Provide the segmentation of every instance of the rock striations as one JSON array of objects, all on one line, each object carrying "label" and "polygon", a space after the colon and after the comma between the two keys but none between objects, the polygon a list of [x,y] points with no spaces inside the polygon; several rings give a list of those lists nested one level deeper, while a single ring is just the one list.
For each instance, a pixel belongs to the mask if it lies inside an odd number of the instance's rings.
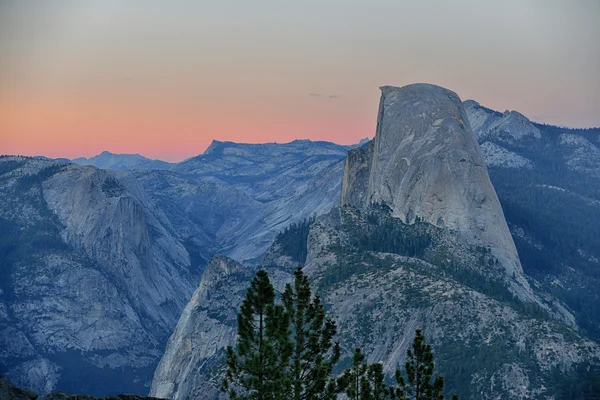
[{"label": "rock striations", "polygon": [[488,176],[486,164],[460,99],[455,93],[441,87],[427,84],[414,84],[400,88],[387,86],[381,88],[382,93],[377,124],[377,131],[372,145],[353,150],[347,157],[342,189],[342,204],[350,204],[360,208],[376,203],[384,203],[391,207],[394,216],[410,224],[418,220],[440,227],[454,230],[471,244],[488,248],[499,261],[513,284],[513,291],[523,298],[533,299],[530,287],[526,280],[497,196]]},{"label": "rock striations", "polygon": [[[166,216],[146,196],[135,180],[89,166],[66,165],[33,158],[15,157],[0,157],[0,308],[0,371],[19,386],[33,389],[42,395],[57,389],[92,394],[108,394],[120,391],[142,393],[146,391],[162,350],[200,278],[200,265],[194,264]],[[105,381],[114,382],[111,388],[106,388]]]},{"label": "rock striations", "polygon": [[247,284],[251,279],[253,270],[244,267],[240,264],[223,256],[215,256],[206,268],[199,286],[184,310],[174,332],[169,340],[165,353],[156,370],[150,394],[157,397],[182,399],[187,398],[217,398],[218,383],[201,387],[209,388],[202,393],[198,391],[199,383],[209,379],[208,372],[213,368],[221,368],[210,361],[217,359],[224,354],[225,349],[235,340],[236,331],[237,305],[242,303],[245,293]]}]

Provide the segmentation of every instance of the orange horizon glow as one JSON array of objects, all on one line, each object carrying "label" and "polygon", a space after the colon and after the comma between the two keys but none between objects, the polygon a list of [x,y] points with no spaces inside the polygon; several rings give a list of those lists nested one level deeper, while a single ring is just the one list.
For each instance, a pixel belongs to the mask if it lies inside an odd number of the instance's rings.
[{"label": "orange horizon glow", "polygon": [[354,4],[339,0],[324,3],[314,0],[283,5],[275,0],[265,0],[264,6],[241,2],[164,2],[128,0],[30,2],[7,0],[0,5],[0,154],[42,155],[55,158],[91,157],[104,151],[139,155],[174,162],[202,153],[213,140],[249,143],[288,142],[298,139],[324,140],[341,144],[356,144],[361,138],[374,136],[379,98],[378,86],[428,82],[456,91],[463,100],[473,99],[497,111],[517,110],[536,122],[573,127],[600,127],[600,26],[595,19],[600,13],[600,3],[533,0],[526,2],[515,0],[495,3],[466,0],[403,3],[383,0]]}]

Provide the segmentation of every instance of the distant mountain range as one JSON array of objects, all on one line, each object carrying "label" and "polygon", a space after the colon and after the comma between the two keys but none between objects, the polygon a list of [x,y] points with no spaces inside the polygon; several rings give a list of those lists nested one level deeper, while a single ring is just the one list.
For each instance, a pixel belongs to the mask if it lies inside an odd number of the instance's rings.
[{"label": "distant mountain range", "polygon": [[[245,271],[226,276],[242,291],[249,272],[266,258],[276,264],[281,284],[295,264],[307,261],[294,259],[275,243],[278,233],[291,224],[326,213],[340,204],[343,182],[370,177],[345,171],[345,159],[351,146],[300,140],[289,143],[245,144],[214,141],[204,153],[176,164],[138,156],[103,153],[89,159],[53,160],[42,157],[0,157],[0,372],[15,384],[45,393],[58,389],[101,396],[125,392],[148,394],[155,369],[169,338],[182,314],[209,263],[213,272],[205,276],[206,290],[221,286],[214,271]],[[466,100],[461,124],[472,127],[508,226],[515,245],[522,270],[514,269],[519,288],[528,285],[536,296],[557,301],[549,312],[572,317],[579,331],[563,321],[560,342],[547,341],[548,349],[533,354],[559,353],[558,367],[575,368],[587,348],[592,355],[595,344],[576,348],[571,355],[564,352],[573,343],[600,343],[600,129],[572,129],[536,124],[517,112],[497,112]],[[320,220],[321,233],[311,229],[311,237],[334,238],[338,230],[348,237],[364,228],[373,231],[372,221],[387,217],[371,210],[354,214],[356,224],[332,225],[337,218]],[[387,160],[389,171],[372,190],[349,191],[355,199],[377,193],[377,202],[389,203],[385,181],[391,194],[395,189],[393,165],[404,161],[383,155],[378,160]],[[441,281],[447,290],[467,290],[472,301],[488,296],[479,289],[425,274],[418,262],[412,271],[434,286]],[[531,365],[514,364],[505,371],[531,391],[539,385]],[[396,215],[411,223],[424,210],[392,208]],[[313,241],[307,266],[332,255],[326,248],[321,255]],[[371,167],[361,152],[375,143],[361,140],[360,151],[351,152]],[[471,221],[469,227],[496,230],[496,225]],[[497,387],[510,398],[518,398],[520,390]],[[399,231],[415,234],[393,220],[389,223]],[[470,377],[478,386],[492,376]],[[385,286],[387,279],[383,274],[371,282]],[[459,168],[470,158],[457,153]],[[219,253],[244,265],[218,258],[210,262]],[[426,181],[436,177],[430,173],[416,176]],[[493,304],[486,298],[481,303],[490,311]],[[513,277],[504,266],[501,279]],[[362,320],[369,321],[369,314],[356,311]],[[382,141],[379,148],[384,150],[392,142]],[[457,223],[441,215],[443,224]],[[437,227],[438,217],[427,220]],[[348,265],[360,266],[350,257]],[[338,280],[349,289],[348,281]],[[476,327],[480,319],[469,324]]]},{"label": "distant mountain range", "polygon": [[89,158],[82,157],[73,159],[72,162],[79,165],[92,165],[104,169],[123,170],[146,169],[170,169],[171,164],[167,162],[159,160],[155,160],[147,158],[138,154],[114,154],[104,150],[103,152],[88,159]]},{"label": "distant mountain range", "polygon": [[[89,158],[81,157],[70,160],[65,158],[60,158],[54,159],[54,161],[67,163],[72,162],[79,165],[92,165],[102,169],[125,170],[139,170],[172,169],[177,163],[172,163],[160,160],[150,159],[138,154],[115,154],[108,151],[105,151],[95,156]],[[201,156],[210,154],[216,146],[238,144],[233,142],[222,142],[214,140],[202,155],[190,157],[179,163],[183,163]],[[362,145],[368,141],[368,138],[362,138],[357,145],[339,146],[349,149]],[[290,143],[328,143],[326,142],[313,142],[310,140],[297,140]],[[258,146],[264,146],[273,145],[276,147],[281,145],[276,143],[268,143],[270,144],[246,145],[252,148]],[[39,155],[39,158],[46,159],[50,159]]]}]

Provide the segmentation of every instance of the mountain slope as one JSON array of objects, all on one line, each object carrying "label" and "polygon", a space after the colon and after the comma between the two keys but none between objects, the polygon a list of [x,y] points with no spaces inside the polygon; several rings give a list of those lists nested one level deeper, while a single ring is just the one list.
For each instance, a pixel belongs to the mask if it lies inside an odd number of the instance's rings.
[{"label": "mountain slope", "polygon": [[584,129],[572,129],[532,123],[521,118],[523,132],[511,134],[492,127],[507,125],[512,112],[499,113],[484,107],[473,101],[465,101],[465,106],[469,120],[492,121],[486,124],[471,123],[483,147],[495,151],[484,152],[491,178],[502,205],[526,274],[538,280],[545,289],[570,306],[580,325],[597,340],[600,340],[600,231],[597,223],[600,219],[600,177],[598,173],[600,144],[600,128]]},{"label": "mountain slope", "polygon": [[[394,215],[409,224],[418,219],[437,226],[455,230],[473,245],[488,247],[504,269],[515,291],[520,297],[532,299],[531,290],[524,276],[513,241],[503,216],[503,212],[487,173],[485,162],[476,140],[469,126],[466,114],[457,94],[437,86],[416,84],[401,88],[383,87],[376,135],[374,140],[372,156],[360,165],[366,164],[370,175],[367,183],[356,178],[356,184],[367,187],[364,204],[353,204],[359,208],[375,203],[384,203],[390,206]],[[345,169],[355,169],[349,165]]]},{"label": "mountain slope", "polygon": [[134,180],[120,179],[110,172],[91,167],[58,164],[33,158],[1,157],[0,162],[0,229],[1,240],[0,319],[0,369],[17,385],[34,389],[42,395],[58,387],[64,390],[94,394],[108,394],[122,391],[143,393],[165,342],[199,278],[200,266],[191,264],[189,255],[166,218],[145,196],[141,188]]},{"label": "mountain slope", "polygon": [[[438,87],[415,85],[406,101],[401,100],[407,89],[384,88],[375,141],[347,154],[342,187],[342,205],[319,217],[311,224],[306,237],[303,225],[284,232],[263,259],[278,286],[289,279],[295,261],[305,262],[304,270],[337,322],[344,353],[341,365],[347,365],[355,346],[363,347],[371,362],[382,361],[387,375],[403,364],[407,348],[417,328],[423,328],[436,353],[440,373],[445,374],[448,390],[466,398],[480,399],[567,398],[572,382],[582,382],[597,373],[600,365],[600,346],[580,332],[570,310],[536,281],[528,279],[518,267],[519,260],[489,179],[464,109],[456,95]],[[192,393],[214,393],[220,381],[222,353],[199,354],[175,339],[207,326],[206,337],[220,337],[232,329],[231,319],[218,323],[192,311],[181,318],[178,325],[186,328],[173,335],[163,359],[176,364],[156,371],[151,392],[182,398]],[[215,302],[203,295],[191,310],[215,315],[240,306],[240,293]],[[212,365],[191,379],[192,375],[166,372],[184,370],[176,361],[183,350],[195,361],[186,367]],[[487,231],[466,219],[470,210],[501,227]],[[434,161],[439,154],[444,161],[422,165],[418,157],[425,153]],[[449,183],[459,188],[441,188],[437,197],[428,189]],[[469,171],[462,158],[474,160],[479,172]],[[480,188],[469,189],[472,176],[479,176]],[[487,206],[477,209],[481,186]],[[512,254],[513,270],[506,269],[507,254]],[[185,378],[185,392],[173,390]],[[415,155],[402,156],[408,144]],[[450,178],[443,173],[443,168],[455,172]],[[451,101],[453,110],[439,105]],[[305,248],[290,249],[289,242]],[[420,209],[433,201],[432,209]],[[298,260],[298,254],[306,254],[306,260]],[[413,173],[407,172],[416,164],[418,169]],[[462,138],[448,144],[448,138]],[[407,112],[417,106],[419,113]],[[197,291],[208,293],[205,287]]]},{"label": "mountain slope", "polygon": [[176,165],[171,171],[136,171],[135,175],[154,202],[164,210],[171,223],[185,240],[193,241],[206,260],[216,254],[223,254],[241,262],[256,263],[258,259],[270,246],[278,232],[290,224],[329,211],[339,200],[340,180],[346,147],[326,142],[313,142],[305,140],[282,144],[241,144],[214,141],[204,154]]},{"label": "mountain slope", "polygon": [[[143,170],[127,171],[103,170],[91,166],[63,165],[47,159],[8,157],[0,158],[1,200],[0,235],[4,240],[1,247],[0,320],[0,371],[17,384],[44,393],[56,389],[102,395],[124,392],[145,393],[151,376],[181,312],[190,298],[204,268],[215,253],[225,253],[240,260],[256,262],[282,228],[314,214],[328,211],[338,200],[345,147],[327,143],[302,141],[297,143],[269,146],[224,144],[222,154],[195,161],[193,170]],[[214,167],[223,169],[219,177],[197,171]],[[242,164],[256,164],[256,174],[247,180],[249,169]],[[243,154],[244,162],[236,164],[239,157],[229,158],[230,151]],[[273,199],[264,197],[273,192]]]},{"label": "mountain slope", "polygon": [[105,151],[97,155],[89,158],[82,157],[71,160],[74,163],[80,165],[91,165],[102,169],[125,170],[139,170],[162,169],[169,169],[172,165],[167,162],[159,160],[155,160],[147,158],[138,154],[115,154]]}]

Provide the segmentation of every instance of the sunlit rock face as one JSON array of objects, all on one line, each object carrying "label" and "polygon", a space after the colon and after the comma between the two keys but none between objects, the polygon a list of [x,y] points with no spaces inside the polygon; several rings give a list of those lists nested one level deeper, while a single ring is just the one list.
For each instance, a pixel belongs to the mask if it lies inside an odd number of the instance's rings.
[{"label": "sunlit rock face", "polygon": [[366,146],[349,153],[346,164],[342,190],[342,203],[363,207],[376,203],[384,203],[391,207],[394,216],[409,224],[419,220],[440,227],[454,230],[470,243],[477,246],[489,247],[513,282],[513,290],[520,296],[526,298],[532,297],[497,196],[489,178],[486,164],[460,98],[453,92],[435,85],[415,84],[400,88],[388,86],[381,87],[382,94],[379,109],[376,135],[371,148]]}]

